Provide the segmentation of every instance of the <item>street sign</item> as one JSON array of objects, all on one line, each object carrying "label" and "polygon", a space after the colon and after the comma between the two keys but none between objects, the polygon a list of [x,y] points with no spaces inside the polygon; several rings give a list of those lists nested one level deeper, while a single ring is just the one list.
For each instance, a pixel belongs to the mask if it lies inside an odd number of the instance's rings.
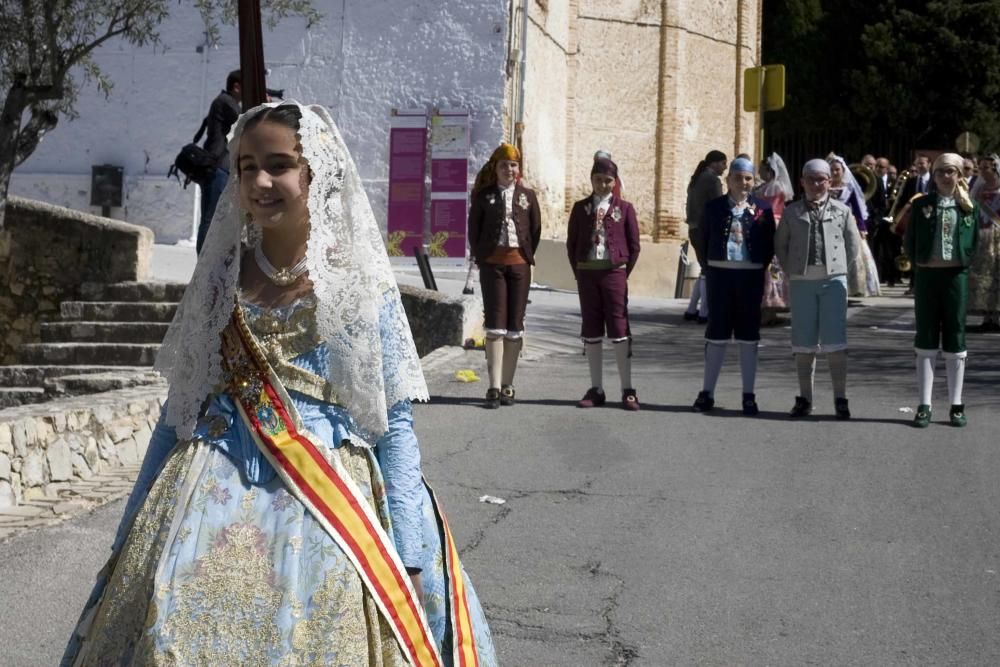
[{"label": "street sign", "polygon": [[744,72],[744,89],[743,93],[744,105],[744,110],[748,112],[781,110],[785,104],[785,65],[767,65],[758,67],[747,68]]}]

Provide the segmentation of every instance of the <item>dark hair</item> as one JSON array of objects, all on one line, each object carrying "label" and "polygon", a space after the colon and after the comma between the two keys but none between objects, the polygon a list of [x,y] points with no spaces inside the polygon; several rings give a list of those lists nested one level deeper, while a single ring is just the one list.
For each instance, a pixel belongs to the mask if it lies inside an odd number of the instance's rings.
[{"label": "dark hair", "polygon": [[234,84],[242,84],[242,76],[240,68],[232,71],[227,75],[226,84],[226,91],[231,92],[233,88]]},{"label": "dark hair", "polygon": [[[300,128],[301,112],[297,106],[289,104],[285,104],[275,107],[268,107],[259,112],[247,120],[241,133],[245,134],[266,120],[270,122],[274,122],[290,129],[297,134]],[[241,173],[241,169],[237,170]]]},{"label": "dark hair", "polygon": [[297,106],[289,104],[285,104],[275,107],[270,107],[263,110],[246,121],[243,131],[245,133],[251,130],[265,120],[277,123],[286,127],[297,133],[300,128],[301,112]]},{"label": "dark hair", "polygon": [[727,161],[726,155],[722,152],[718,150],[711,150],[706,154],[705,159],[700,161],[690,179],[688,186],[690,188],[698,177],[710,164],[721,161],[723,162]]}]

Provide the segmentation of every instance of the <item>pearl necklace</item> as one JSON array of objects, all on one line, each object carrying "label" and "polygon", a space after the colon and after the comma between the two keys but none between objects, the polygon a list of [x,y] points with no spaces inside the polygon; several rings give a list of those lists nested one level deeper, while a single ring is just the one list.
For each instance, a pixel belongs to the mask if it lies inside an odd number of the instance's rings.
[{"label": "pearl necklace", "polygon": [[268,279],[274,284],[280,287],[286,287],[291,285],[297,281],[306,271],[306,258],[304,255],[294,266],[280,269],[275,268],[266,257],[263,252],[261,244],[256,244],[254,251],[254,257],[258,266]]}]

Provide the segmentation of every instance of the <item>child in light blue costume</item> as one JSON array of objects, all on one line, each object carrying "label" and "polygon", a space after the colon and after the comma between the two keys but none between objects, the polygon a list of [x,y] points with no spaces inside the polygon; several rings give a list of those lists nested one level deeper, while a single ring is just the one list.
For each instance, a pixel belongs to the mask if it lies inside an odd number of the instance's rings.
[{"label": "child in light blue costume", "polygon": [[[156,362],[169,381],[169,394],[108,560],[66,651],[63,664],[224,665],[452,665],[461,644],[486,667],[497,663],[481,604],[463,571],[468,632],[456,632],[453,578],[462,566],[445,550],[446,534],[422,475],[410,401],[427,399],[427,390],[385,249],[356,167],[326,109],[292,103],[257,107],[240,117],[229,145],[234,164],[192,279]],[[338,505],[370,518],[364,529],[337,524],[317,509],[330,497],[305,493],[320,487],[329,468],[352,501]],[[314,458],[299,458],[298,469],[266,440],[290,423],[313,447]],[[383,563],[396,598],[379,589],[370,562]],[[407,629],[386,609],[404,609],[419,621]],[[377,535],[377,549],[355,546],[346,537]],[[277,395],[279,413],[247,409]],[[235,362],[244,348],[256,363],[241,367]],[[305,470],[311,474],[297,479],[288,470]],[[423,655],[406,641],[417,636]],[[252,249],[241,251],[244,234]]]}]

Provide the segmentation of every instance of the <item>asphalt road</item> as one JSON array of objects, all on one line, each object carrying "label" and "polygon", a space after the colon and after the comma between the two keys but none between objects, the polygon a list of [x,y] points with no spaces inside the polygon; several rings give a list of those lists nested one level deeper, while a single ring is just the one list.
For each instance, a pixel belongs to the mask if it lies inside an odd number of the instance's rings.
[{"label": "asphalt road", "polygon": [[[722,374],[716,415],[699,415],[689,411],[701,379],[701,328],[680,322],[678,302],[637,300],[631,305],[635,338],[634,380],[644,409],[632,414],[611,406],[582,412],[572,406],[589,384],[585,362],[572,336],[578,326],[575,295],[532,292],[529,350],[518,376],[518,406],[489,412],[478,406],[486,384],[454,382],[453,371],[471,367],[485,375],[482,353],[470,352],[429,374],[434,400],[416,411],[426,474],[441,496],[470,574],[491,620],[503,665],[533,667],[627,665],[1000,665],[1000,416],[1000,336],[972,336],[966,388],[969,427],[948,427],[943,367],[939,368],[934,425],[915,431],[900,408],[916,406],[909,302],[889,299],[851,310],[849,392],[854,419],[834,422],[829,381],[823,362],[817,370],[816,417],[795,423],[784,418],[797,392],[786,327],[766,329],[757,383],[762,415],[748,419],[739,414],[740,388],[734,349]],[[101,564],[123,505],[121,501],[63,525],[0,543],[0,640],[4,666],[54,665]],[[608,353],[605,373],[609,396],[618,392],[613,359]],[[504,506],[478,502],[485,493],[506,499]]]}]

